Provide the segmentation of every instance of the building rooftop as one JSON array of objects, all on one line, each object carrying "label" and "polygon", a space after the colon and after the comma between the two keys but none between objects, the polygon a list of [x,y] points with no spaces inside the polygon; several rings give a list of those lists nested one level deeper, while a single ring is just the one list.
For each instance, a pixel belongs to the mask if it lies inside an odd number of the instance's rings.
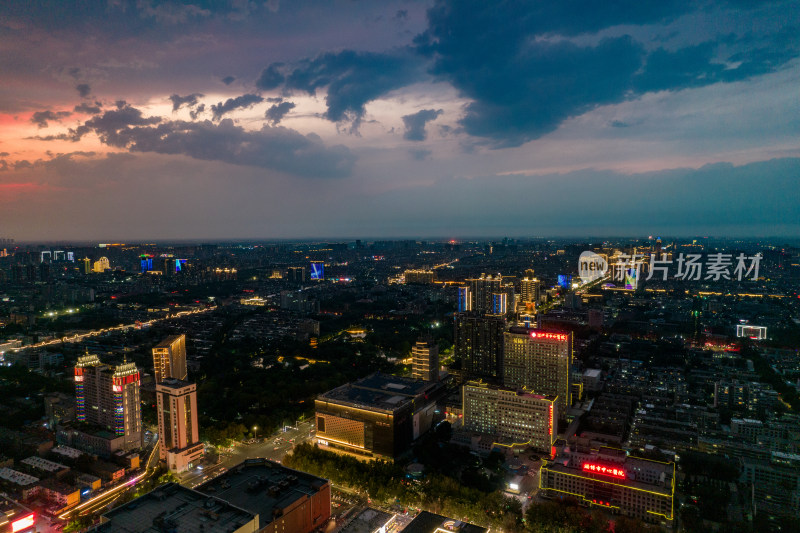
[{"label": "building rooftop", "polygon": [[159,387],[167,387],[178,390],[190,386],[195,385],[195,383],[175,378],[166,378],[156,385]]},{"label": "building rooftop", "polygon": [[378,372],[351,383],[338,387],[319,396],[319,400],[326,401],[371,409],[376,409],[393,412],[410,403],[417,397],[434,391],[442,386],[437,383],[388,375]]},{"label": "building rooftop", "polygon": [[51,451],[58,454],[72,459],[76,459],[82,455],[83,455],[83,452],[77,449],[67,446],[63,445],[59,445],[52,449]]},{"label": "building rooftop", "polygon": [[403,533],[436,533],[441,531],[459,533],[487,533],[488,529],[464,522],[425,511],[422,511],[403,531]]},{"label": "building rooftop", "polygon": [[360,513],[341,530],[340,533],[375,533],[379,531],[384,531],[386,526],[393,520],[394,515],[375,509],[367,508]]},{"label": "building rooftop", "polygon": [[5,467],[1,467],[0,470],[0,479],[4,479],[14,484],[21,486],[26,486],[31,485],[39,481],[39,478]]},{"label": "building rooftop", "polygon": [[173,335],[164,339],[157,344],[154,348],[169,348],[176,341],[180,339],[184,335]]},{"label": "building rooftop", "polygon": [[273,520],[282,511],[300,499],[312,496],[329,483],[328,480],[282,466],[278,463],[264,459],[248,459],[224,473],[195,488],[199,492],[219,498],[259,516],[259,527],[263,528]]},{"label": "building rooftop", "polygon": [[37,456],[31,456],[21,461],[21,463],[25,464],[39,470],[47,472],[56,472],[70,468],[58,463],[47,460]]},{"label": "building rooftop", "polygon": [[246,511],[218,498],[172,483],[161,486],[146,494],[103,515],[102,524],[94,531],[122,533],[161,533],[165,531],[176,533],[194,533],[201,531],[208,533],[231,533],[258,518],[254,513]]}]

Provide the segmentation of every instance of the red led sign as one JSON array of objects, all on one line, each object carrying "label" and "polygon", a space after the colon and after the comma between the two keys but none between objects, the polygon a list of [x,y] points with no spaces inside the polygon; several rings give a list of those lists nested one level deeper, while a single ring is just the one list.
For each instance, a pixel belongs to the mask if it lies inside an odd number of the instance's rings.
[{"label": "red led sign", "polygon": [[586,472],[595,473],[617,478],[618,479],[624,479],[626,478],[624,470],[618,467],[610,467],[602,465],[591,463],[584,463],[582,466],[582,470]]},{"label": "red led sign", "polygon": [[567,334],[552,333],[544,332],[540,332],[534,331],[530,334],[532,338],[554,340],[561,340],[559,341],[567,340],[568,336]]},{"label": "red led sign", "polygon": [[139,382],[139,372],[133,374],[121,377],[117,377],[113,379],[115,385],[125,385],[130,383]]}]

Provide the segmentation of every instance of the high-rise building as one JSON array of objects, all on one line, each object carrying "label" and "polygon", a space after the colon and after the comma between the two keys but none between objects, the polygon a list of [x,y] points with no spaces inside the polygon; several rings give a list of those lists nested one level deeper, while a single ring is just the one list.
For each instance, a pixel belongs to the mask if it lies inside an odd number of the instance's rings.
[{"label": "high-rise building", "polygon": [[494,276],[482,274],[479,278],[467,279],[471,303],[471,310],[480,314],[492,314],[494,308],[493,295],[504,292],[503,287],[503,280],[500,274]]},{"label": "high-rise building", "polygon": [[115,367],[101,363],[97,355],[87,355],[79,357],[74,372],[76,399],[76,420],[102,427],[114,433],[117,437],[124,436],[123,449],[132,449],[141,447],[142,439],[142,429],[140,391],[140,373],[134,363],[124,363]]},{"label": "high-rise building", "polygon": [[516,326],[511,328],[504,334],[503,361],[503,382],[505,386],[524,388],[538,394],[558,397],[558,412],[564,414],[571,405],[571,382],[570,375],[573,353],[572,332],[567,332],[537,329]]},{"label": "high-rise building", "polygon": [[289,267],[287,270],[287,278],[289,282],[296,283],[302,283],[307,281],[306,267]]},{"label": "high-rise building", "polygon": [[506,319],[500,315],[474,316],[470,314],[456,314],[454,320],[454,349],[455,357],[461,361],[463,371],[468,378],[482,378],[492,380],[501,380],[503,375],[503,336],[506,326]]},{"label": "high-rise building", "polygon": [[156,384],[156,389],[160,442],[159,456],[172,472],[182,472],[191,467],[193,463],[202,457],[204,449],[203,443],[199,442],[199,430],[197,416],[196,385],[179,379],[167,378]]},{"label": "high-rise building", "polygon": [[463,287],[458,287],[457,302],[457,309],[459,313],[463,313],[472,311],[472,299],[469,287],[465,286]]},{"label": "high-rise building", "polygon": [[533,277],[527,277],[527,276],[520,281],[521,302],[524,304],[538,304],[540,297],[541,281]]},{"label": "high-rise building", "polygon": [[438,346],[432,343],[430,339],[419,339],[412,349],[412,377],[416,379],[421,379],[427,381],[438,381],[439,377],[439,365]]},{"label": "high-rise building", "polygon": [[85,257],[85,258],[81,260],[82,266],[82,270],[84,274],[90,274],[92,271],[92,264],[91,260],[87,257]]},{"label": "high-rise building", "polygon": [[552,445],[556,438],[555,423],[558,418],[557,406],[555,396],[543,396],[516,389],[491,385],[481,382],[467,382],[462,388],[462,402],[463,423],[466,430],[491,435],[500,439],[506,439],[509,443],[526,444],[540,452],[550,454]]},{"label": "high-rise building", "polygon": [[152,349],[154,364],[154,376],[156,385],[167,378],[172,378],[183,380],[187,379],[186,350],[186,343],[185,334],[169,336]]}]

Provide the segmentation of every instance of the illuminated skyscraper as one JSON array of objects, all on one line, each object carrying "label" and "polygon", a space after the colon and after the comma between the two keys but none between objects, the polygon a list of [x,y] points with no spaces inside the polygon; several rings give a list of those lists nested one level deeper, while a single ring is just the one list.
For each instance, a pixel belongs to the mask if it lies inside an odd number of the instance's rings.
[{"label": "illuminated skyscraper", "polygon": [[92,264],[91,260],[87,257],[81,260],[82,264],[82,270],[84,274],[90,274],[92,271]]},{"label": "illuminated skyscraper", "polygon": [[455,315],[454,324],[454,342],[455,357],[461,361],[463,370],[468,378],[481,378],[496,380],[502,379],[503,351],[503,335],[506,325],[505,317],[498,315],[476,316],[460,313]]},{"label": "illuminated skyscraper", "polygon": [[168,378],[172,378],[183,380],[187,379],[186,350],[186,345],[185,334],[171,336],[165,339],[153,348],[154,370],[155,383],[157,384]]},{"label": "illuminated skyscraper", "polygon": [[502,288],[502,276],[498,273],[495,277],[483,274],[478,278],[467,279],[471,304],[471,310],[479,314],[494,314],[493,295],[505,292]]},{"label": "illuminated skyscraper", "polygon": [[412,377],[416,379],[421,379],[427,381],[438,381],[439,377],[439,366],[438,347],[428,339],[426,340],[418,340],[412,350]]},{"label": "illuminated skyscraper", "polygon": [[469,287],[465,286],[466,287],[458,287],[457,304],[457,310],[461,313],[468,312],[472,310],[472,302],[471,295]]},{"label": "illuminated skyscraper", "polygon": [[124,449],[132,449],[141,447],[142,437],[141,404],[140,399],[140,373],[134,363],[124,363],[115,367],[101,363],[97,355],[87,355],[79,357],[74,372],[76,396],[76,416],[79,421],[101,426],[117,435],[125,437]]},{"label": "illuminated skyscraper", "polygon": [[512,327],[504,336],[503,361],[503,381],[505,386],[524,388],[536,394],[558,397],[558,413],[565,413],[571,405],[570,381],[570,370],[573,354],[572,333],[519,327]]},{"label": "illuminated skyscraper", "polygon": [[159,456],[161,460],[165,462],[170,470],[176,472],[182,472],[186,470],[203,455],[204,445],[199,441],[197,415],[196,385],[182,380],[167,378],[157,384],[156,387],[160,441]]},{"label": "illuminated skyscraper", "polygon": [[521,297],[522,304],[537,304],[539,301],[541,284],[540,280],[533,277],[527,277],[527,276],[520,281]]}]

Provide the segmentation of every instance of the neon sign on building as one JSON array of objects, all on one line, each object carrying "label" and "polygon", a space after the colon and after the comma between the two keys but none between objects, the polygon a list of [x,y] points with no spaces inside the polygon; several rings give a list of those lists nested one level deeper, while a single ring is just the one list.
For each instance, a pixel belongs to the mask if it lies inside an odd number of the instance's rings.
[{"label": "neon sign on building", "polygon": [[592,463],[585,463],[581,466],[583,471],[591,473],[595,473],[612,477],[619,479],[626,479],[625,471],[621,468],[617,467],[613,467]]},{"label": "neon sign on building", "polygon": [[549,425],[548,427],[549,431],[549,435],[551,435],[552,437],[553,431],[553,406],[552,402],[549,406]]},{"label": "neon sign on building", "polygon": [[560,341],[567,340],[568,336],[567,334],[552,333],[546,332],[534,331],[529,335],[533,338],[551,340],[558,340]]}]

